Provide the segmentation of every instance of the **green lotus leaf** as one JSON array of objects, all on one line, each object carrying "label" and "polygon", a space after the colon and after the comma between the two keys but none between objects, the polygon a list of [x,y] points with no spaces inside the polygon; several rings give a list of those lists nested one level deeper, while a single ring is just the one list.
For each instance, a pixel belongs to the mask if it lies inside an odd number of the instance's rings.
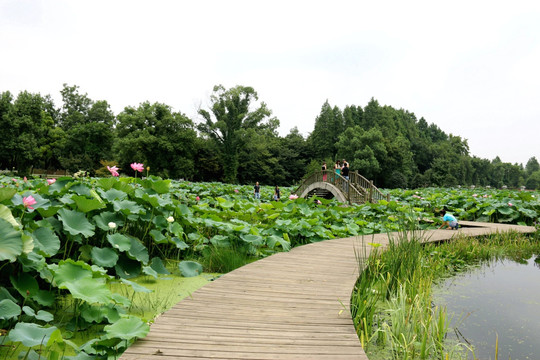
[{"label": "green lotus leaf", "polygon": [[38,208],[37,210],[40,215],[44,218],[48,218],[53,216],[57,214],[58,210],[62,208],[62,206],[51,206],[46,209],[42,208]]},{"label": "green lotus leaf", "polygon": [[263,240],[264,240],[261,236],[257,235],[253,235],[249,234],[250,235],[240,235],[240,238],[244,241],[248,243],[252,244],[256,246],[259,246],[263,244]]},{"label": "green lotus leaf", "polygon": [[41,227],[37,229],[31,234],[34,240],[35,247],[43,256],[50,257],[54,255],[59,251],[61,244],[60,240],[56,234],[49,228],[45,227]]},{"label": "green lotus leaf", "polygon": [[122,200],[126,199],[128,195],[127,193],[120,190],[115,189],[111,189],[109,190],[108,190],[102,194],[102,197],[110,202],[114,201],[115,200]]},{"label": "green lotus leaf", "polygon": [[107,231],[111,230],[108,224],[112,222],[116,224],[117,228],[123,226],[124,222],[123,217],[119,214],[111,212],[103,212],[99,214],[94,216],[93,218],[97,226],[101,229],[105,231]]},{"label": "green lotus leaf", "polygon": [[4,300],[0,300],[0,319],[2,320],[6,320],[18,317],[21,313],[21,307],[13,301],[9,299],[2,299]]},{"label": "green lotus leaf", "polygon": [[91,190],[87,185],[80,183],[79,183],[71,186],[69,189],[70,192],[74,192],[79,195],[90,196],[91,196]]},{"label": "green lotus leaf", "polygon": [[87,279],[91,279],[93,276],[93,271],[91,266],[81,261],[76,262],[70,259],[62,261],[55,268],[51,265],[48,266],[54,273],[54,280],[59,286],[67,282],[76,282],[80,280]]},{"label": "green lotus leaf", "polygon": [[16,302],[17,301],[6,288],[2,287],[0,287],[0,300],[8,299],[14,302]]},{"label": "green lotus leaf", "polygon": [[40,320],[48,323],[54,320],[54,318],[53,314],[43,310],[39,310],[35,316],[37,320]]},{"label": "green lotus leaf", "polygon": [[46,265],[45,259],[42,255],[32,252],[28,254],[23,254],[18,257],[18,262],[22,265],[22,269],[24,272],[41,271]]},{"label": "green lotus leaf", "polygon": [[105,326],[103,330],[105,331],[105,338],[111,339],[118,338],[124,340],[130,340],[136,338],[141,338],[145,337],[148,333],[150,329],[149,325],[147,324],[139,318],[134,316],[127,316],[129,317],[123,318],[111,325]]},{"label": "green lotus leaf", "polygon": [[25,233],[24,232],[21,236],[21,237],[23,244],[23,252],[24,254],[28,254],[33,251],[34,247],[34,243],[33,238]]},{"label": "green lotus leaf", "polygon": [[15,325],[15,328],[11,330],[8,336],[9,339],[14,342],[21,342],[25,347],[30,347],[47,344],[51,335],[58,328],[54,327],[55,326],[46,328],[37,324],[20,322]]},{"label": "green lotus leaf", "polygon": [[171,180],[154,180],[153,182],[152,180],[151,188],[159,194],[164,194],[169,193],[170,190]]},{"label": "green lotus leaf", "polygon": [[17,277],[13,276],[10,276],[10,279],[13,286],[24,298],[29,297],[36,295],[39,289],[39,284],[38,286],[37,280],[28,273],[19,273]]},{"label": "green lotus leaf", "polygon": [[94,232],[95,226],[90,223],[87,219],[84,213],[73,211],[63,208],[58,211],[59,217],[63,224],[65,230],[72,235],[76,235],[80,234],[87,238],[93,236]]},{"label": "green lotus leaf", "polygon": [[184,231],[182,227],[179,223],[175,222],[170,225],[169,230],[171,232],[176,236],[179,237],[184,233]]},{"label": "green lotus leaf", "polygon": [[35,317],[36,313],[35,312],[31,307],[27,306],[23,306],[22,309],[23,312],[27,315],[33,317]]},{"label": "green lotus leaf", "polygon": [[147,264],[149,261],[149,256],[147,248],[137,239],[133,237],[131,237],[131,246],[129,250],[127,252],[128,256],[132,259],[135,259],[142,263]]},{"label": "green lotus leaf", "polygon": [[189,247],[189,245],[187,244],[182,240],[177,237],[172,237],[171,240],[171,242],[175,244],[178,249],[183,250],[188,249]]},{"label": "green lotus leaf", "polygon": [[70,292],[74,298],[81,299],[89,303],[94,303],[107,304],[112,300],[112,296],[111,292],[102,279],[90,278],[84,278],[79,280],[70,282],[63,282],[58,288],[67,288]]},{"label": "green lotus leaf", "polygon": [[46,290],[39,290],[36,294],[32,296],[32,299],[38,303],[43,306],[52,306],[55,302],[55,298],[54,293],[51,292]]},{"label": "green lotus leaf", "polygon": [[1,188],[0,189],[0,202],[11,199],[17,192],[17,189],[13,188],[3,187]]},{"label": "green lotus leaf", "polygon": [[87,303],[83,303],[80,309],[80,315],[86,322],[91,323],[101,323],[105,317],[105,313],[107,312],[107,308],[103,306],[94,306]]},{"label": "green lotus leaf", "polygon": [[165,268],[165,267],[162,260],[158,257],[153,257],[150,264],[151,268],[159,274],[167,275],[171,273]]},{"label": "green lotus leaf", "polygon": [[143,286],[131,281],[124,279],[120,279],[120,281],[124,284],[132,287],[135,292],[152,293],[153,291]]},{"label": "green lotus leaf", "polygon": [[513,213],[514,213],[514,209],[512,207],[506,206],[504,207],[500,207],[497,209],[499,213],[503,214],[504,215],[509,215]]},{"label": "green lotus leaf", "polygon": [[107,237],[108,242],[112,245],[112,247],[117,249],[120,251],[128,251],[131,247],[131,239],[124,235],[119,233],[115,233],[113,234],[108,234]]},{"label": "green lotus leaf", "polygon": [[91,251],[91,255],[92,261],[95,264],[106,268],[115,266],[118,259],[118,255],[114,249],[110,248],[103,248],[93,247]]},{"label": "green lotus leaf", "polygon": [[200,275],[202,273],[203,269],[202,265],[197,262],[193,261],[181,261],[178,266],[183,277],[192,277]]},{"label": "green lotus leaf", "polygon": [[127,215],[130,214],[139,214],[144,212],[145,211],[143,207],[138,205],[134,201],[126,200],[114,200],[112,203],[115,211],[120,211]]},{"label": "green lotus leaf", "polygon": [[90,211],[103,208],[106,206],[103,203],[96,199],[90,199],[85,196],[81,196],[75,195],[71,197],[75,202],[77,206],[78,209],[84,213],[90,212]]},{"label": "green lotus leaf", "polygon": [[143,266],[142,270],[144,274],[151,276],[153,276],[156,280],[158,277],[158,273],[153,269],[149,266]]},{"label": "green lotus leaf", "polygon": [[162,234],[159,230],[155,229],[154,229],[149,232],[152,237],[156,243],[166,243],[168,242],[168,238]]},{"label": "green lotus leaf", "polygon": [[7,260],[14,262],[17,258],[17,256],[21,255],[23,251],[23,244],[22,237],[20,232],[15,230],[12,224],[0,217],[0,261]]},{"label": "green lotus leaf", "polygon": [[[131,301],[127,298],[126,297],[116,293],[112,293],[112,298],[115,304],[118,304],[126,308],[131,306]],[[109,317],[108,317],[111,322],[112,322],[111,318]],[[117,308],[115,307],[112,309],[116,310]],[[121,281],[122,281],[126,279],[121,279]]]},{"label": "green lotus leaf", "polygon": [[[10,209],[6,206],[2,204],[0,204],[0,218],[5,220],[10,223],[13,227],[19,227],[20,225],[16,219],[13,216]],[[0,188],[0,189],[4,189],[2,188]]]},{"label": "green lotus leaf", "polygon": [[274,235],[268,237],[266,243],[267,241],[268,247],[273,250],[276,246],[280,245],[284,251],[289,251],[291,246],[290,247],[290,243],[281,237]]},{"label": "green lotus leaf", "polygon": [[220,235],[214,235],[210,240],[210,241],[214,246],[218,247],[222,247],[227,248],[231,246],[231,243],[228,236]]},{"label": "green lotus leaf", "polygon": [[136,260],[131,259],[125,255],[123,256],[121,255],[115,267],[116,275],[122,278],[127,279],[132,278],[137,276],[141,273],[142,267],[140,262]]}]

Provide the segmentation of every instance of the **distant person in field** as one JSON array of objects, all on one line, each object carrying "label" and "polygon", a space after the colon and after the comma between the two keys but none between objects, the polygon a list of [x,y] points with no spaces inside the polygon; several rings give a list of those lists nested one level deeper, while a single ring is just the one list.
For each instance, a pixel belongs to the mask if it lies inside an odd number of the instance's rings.
[{"label": "distant person in field", "polygon": [[256,199],[260,199],[260,189],[259,182],[256,182],[255,186],[254,187],[254,198]]},{"label": "distant person in field", "polygon": [[323,162],[322,168],[323,174],[323,181],[327,181],[327,174],[324,172],[328,169],[327,168],[326,162]]},{"label": "distant person in field", "polygon": [[276,201],[280,201],[280,191],[279,186],[276,185],[274,191],[274,200]]},{"label": "distant person in field", "polygon": [[441,210],[440,214],[442,217],[443,222],[439,228],[439,229],[444,228],[451,230],[455,229],[457,230],[459,226],[457,219],[451,214],[449,212],[448,214],[446,209],[442,209],[444,210]]}]

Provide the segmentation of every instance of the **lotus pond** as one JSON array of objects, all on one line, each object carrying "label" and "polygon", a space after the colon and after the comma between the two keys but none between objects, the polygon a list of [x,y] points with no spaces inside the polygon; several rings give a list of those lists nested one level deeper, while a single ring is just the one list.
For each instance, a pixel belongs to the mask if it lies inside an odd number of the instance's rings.
[{"label": "lotus pond", "polygon": [[[149,286],[133,281],[140,276],[155,278],[167,276],[167,262],[173,260],[183,277],[195,276],[204,271],[225,272],[248,262],[303,244],[334,238],[401,230],[401,217],[407,216],[438,221],[434,214],[435,209],[446,206],[460,218],[531,224],[538,220],[540,205],[537,192],[449,189],[426,189],[419,191],[391,191],[391,202],[348,206],[332,200],[319,199],[320,203],[311,200],[286,198],[293,189],[283,188],[284,200],[276,202],[270,201],[273,187],[262,187],[261,197],[269,200],[257,201],[252,198],[253,187],[212,183],[194,183],[156,178],[91,178],[27,179],[0,177],[0,345],[0,350],[19,346],[29,348],[20,355],[30,359],[42,357],[61,358],[64,354],[74,351],[73,359],[103,358],[120,353],[138,337],[144,337],[152,320],[143,313],[129,312],[134,309],[132,295],[110,290],[119,283],[130,288],[141,297],[151,299]],[[102,329],[97,335],[80,345],[72,342],[72,337],[93,327]],[[59,310],[66,296],[73,300],[71,318]],[[433,225],[427,223],[419,226],[425,228]]]},{"label": "lotus pond", "polygon": [[535,255],[527,259],[523,259],[519,262],[511,259],[492,261],[450,278],[434,289],[434,303],[438,305],[444,304],[452,321],[450,327],[456,329],[449,332],[449,338],[470,344],[474,349],[475,356],[480,359],[495,358],[494,343],[498,343],[497,351],[501,359],[537,359],[540,352],[540,343],[538,339],[540,332],[540,280],[540,258]]}]

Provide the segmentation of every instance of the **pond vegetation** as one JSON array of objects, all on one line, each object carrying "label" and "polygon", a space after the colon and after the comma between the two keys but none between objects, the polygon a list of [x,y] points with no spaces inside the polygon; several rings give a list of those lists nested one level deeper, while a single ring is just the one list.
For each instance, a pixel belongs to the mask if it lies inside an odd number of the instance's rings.
[{"label": "pond vegetation", "polygon": [[[530,258],[533,253],[540,253],[540,242],[537,236],[529,237],[516,233],[500,233],[479,238],[459,238],[451,242],[438,244],[424,243],[419,232],[414,231],[408,232],[404,231],[397,237],[391,240],[389,247],[384,252],[377,249],[359,263],[363,270],[351,297],[351,310],[360,340],[370,359],[476,359],[475,346],[466,342],[461,338],[448,337],[457,318],[448,312],[444,303],[434,303],[433,287],[448,278],[490,261],[507,258],[522,261]],[[493,337],[491,354],[496,354],[498,350],[495,337]]]}]

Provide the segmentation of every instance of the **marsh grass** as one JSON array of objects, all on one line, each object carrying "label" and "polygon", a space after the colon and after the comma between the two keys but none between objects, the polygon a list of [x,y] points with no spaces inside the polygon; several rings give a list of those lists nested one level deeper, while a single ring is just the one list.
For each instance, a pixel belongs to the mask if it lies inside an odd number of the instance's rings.
[{"label": "marsh grass", "polygon": [[249,254],[247,249],[240,247],[222,247],[215,246],[206,248],[202,255],[198,260],[203,266],[206,271],[213,273],[227,273],[247,264],[256,260],[257,259]]},{"label": "marsh grass", "polygon": [[446,334],[452,330],[449,325],[451,321],[444,307],[433,306],[432,286],[457,273],[493,260],[509,258],[515,261],[522,261],[540,252],[540,243],[537,236],[527,237],[518,233],[499,233],[477,238],[460,237],[445,243],[427,243],[421,232],[409,229],[413,222],[404,222],[402,231],[389,239],[389,244],[384,250],[369,243],[364,245],[357,253],[361,275],[358,280],[351,296],[351,311],[360,341],[371,360],[386,359],[476,359],[473,348],[468,344],[448,340]]}]

